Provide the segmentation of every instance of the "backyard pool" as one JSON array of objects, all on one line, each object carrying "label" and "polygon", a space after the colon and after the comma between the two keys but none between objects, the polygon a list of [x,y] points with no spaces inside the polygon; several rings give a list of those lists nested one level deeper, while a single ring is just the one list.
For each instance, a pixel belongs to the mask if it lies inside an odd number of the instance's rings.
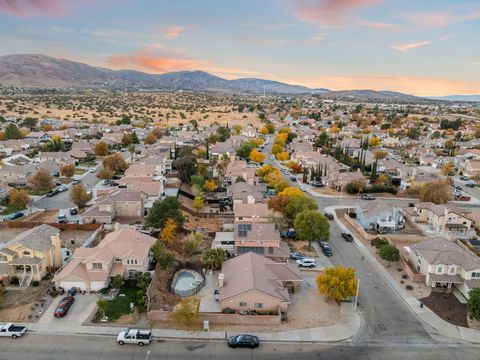
[{"label": "backyard pool", "polygon": [[198,292],[200,288],[204,286],[204,280],[202,276],[198,272],[191,270],[179,270],[174,276],[171,287],[172,292],[182,297],[189,296],[193,295]]}]

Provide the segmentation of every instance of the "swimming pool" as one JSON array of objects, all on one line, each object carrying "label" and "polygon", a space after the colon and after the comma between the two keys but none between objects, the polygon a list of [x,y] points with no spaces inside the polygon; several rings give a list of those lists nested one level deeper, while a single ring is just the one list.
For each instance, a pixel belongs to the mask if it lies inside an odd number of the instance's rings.
[{"label": "swimming pool", "polygon": [[172,292],[178,295],[183,297],[192,295],[198,292],[201,287],[203,287],[204,281],[203,277],[197,272],[192,270],[181,270],[174,275],[171,287]]}]

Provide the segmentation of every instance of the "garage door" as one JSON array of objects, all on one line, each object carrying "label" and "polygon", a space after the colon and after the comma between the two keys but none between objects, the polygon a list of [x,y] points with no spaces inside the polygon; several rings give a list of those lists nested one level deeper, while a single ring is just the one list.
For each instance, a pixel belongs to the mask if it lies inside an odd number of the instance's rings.
[{"label": "garage door", "polygon": [[74,288],[79,288],[82,290],[86,290],[86,285],[84,282],[76,281],[66,281],[64,282],[60,282],[60,287],[65,288],[63,289],[68,290]]}]

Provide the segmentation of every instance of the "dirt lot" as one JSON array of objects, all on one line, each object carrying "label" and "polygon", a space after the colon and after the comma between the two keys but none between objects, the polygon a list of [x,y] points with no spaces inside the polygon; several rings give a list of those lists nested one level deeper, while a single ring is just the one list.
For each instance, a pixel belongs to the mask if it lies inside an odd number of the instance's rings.
[{"label": "dirt lot", "polygon": [[57,221],[58,214],[58,210],[54,209],[50,210],[47,210],[33,214],[28,220],[31,221],[46,223],[56,223]]},{"label": "dirt lot", "polygon": [[[73,230],[62,230],[60,233],[61,244],[71,250],[81,246],[85,240],[87,240],[94,232],[95,231]],[[71,243],[71,240],[74,240],[74,244]]]},{"label": "dirt lot", "polygon": [[450,293],[436,292],[432,292],[429,296],[421,299],[423,303],[440,317],[446,321],[457,326],[468,327],[467,314],[467,308],[466,304],[461,304],[458,300],[454,295]]},{"label": "dirt lot", "polygon": [[297,241],[287,240],[287,242],[291,250],[291,252],[300,252],[310,257],[317,257],[318,255],[313,248],[309,249],[308,248],[308,242],[306,241]]}]

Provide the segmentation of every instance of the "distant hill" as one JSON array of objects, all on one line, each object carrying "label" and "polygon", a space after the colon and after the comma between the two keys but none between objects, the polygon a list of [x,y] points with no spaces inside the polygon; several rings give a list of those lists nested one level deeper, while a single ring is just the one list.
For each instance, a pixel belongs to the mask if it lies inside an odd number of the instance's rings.
[{"label": "distant hill", "polygon": [[55,88],[125,90],[149,90],[172,91],[178,90],[235,93],[262,94],[263,92],[281,94],[318,94],[326,98],[380,99],[387,100],[419,100],[417,97],[400,93],[387,91],[361,90],[332,91],[323,88],[315,89],[268,80],[252,78],[244,78],[233,80],[227,80],[202,71],[185,71],[160,74],[152,74],[131,70],[113,70],[38,54],[0,55],[0,85],[27,88]]},{"label": "distant hill", "polygon": [[480,102],[480,95],[452,95],[448,96],[430,97],[427,98],[435,100],[452,101],[463,102],[461,101],[476,102]]}]

